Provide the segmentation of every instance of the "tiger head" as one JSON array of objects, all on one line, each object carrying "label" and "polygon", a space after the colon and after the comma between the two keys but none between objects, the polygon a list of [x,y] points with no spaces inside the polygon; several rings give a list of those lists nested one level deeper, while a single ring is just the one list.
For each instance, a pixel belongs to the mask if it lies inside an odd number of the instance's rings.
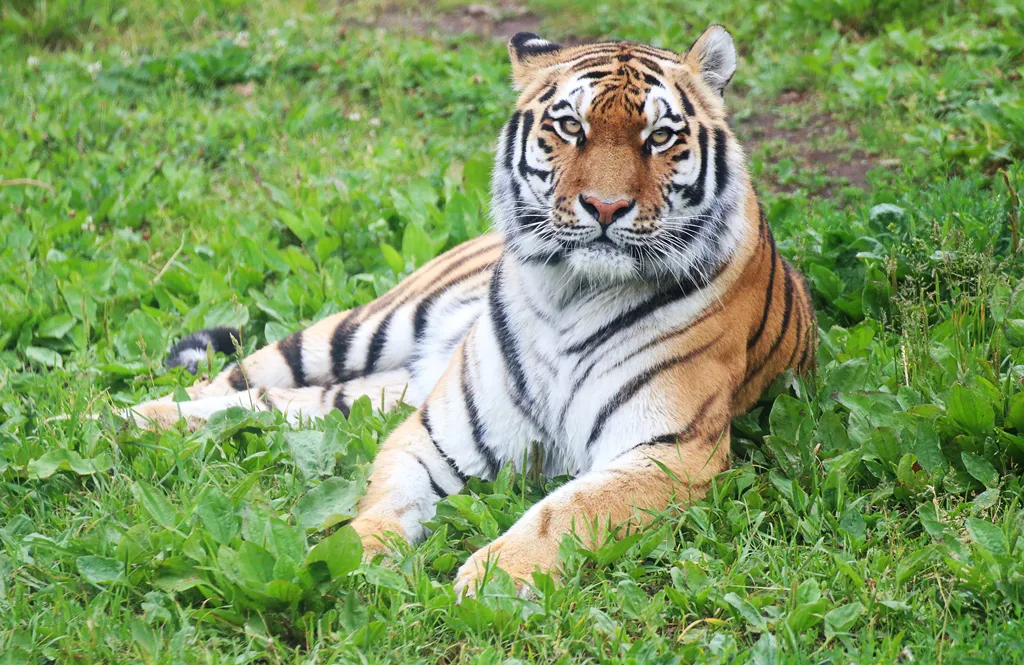
[{"label": "tiger head", "polygon": [[493,178],[493,215],[512,252],[524,261],[565,266],[569,272],[592,281],[706,280],[729,259],[741,233],[744,192],[749,188],[743,154],[727,125],[723,93],[735,70],[736,56],[732,38],[722,26],[712,26],[683,54],[628,42],[608,42],[564,47],[526,32],[515,35],[509,43],[515,89],[520,93],[516,110],[501,132]]}]

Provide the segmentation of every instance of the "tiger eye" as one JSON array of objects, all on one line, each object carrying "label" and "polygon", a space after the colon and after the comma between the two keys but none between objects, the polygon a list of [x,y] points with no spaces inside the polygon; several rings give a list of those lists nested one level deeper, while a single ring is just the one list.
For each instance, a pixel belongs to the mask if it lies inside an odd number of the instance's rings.
[{"label": "tiger eye", "polygon": [[574,135],[578,134],[582,132],[582,126],[580,122],[572,118],[565,118],[561,120],[561,127],[567,134]]},{"label": "tiger eye", "polygon": [[649,140],[652,145],[659,146],[666,144],[672,137],[672,132],[664,128],[656,130],[649,135]]}]

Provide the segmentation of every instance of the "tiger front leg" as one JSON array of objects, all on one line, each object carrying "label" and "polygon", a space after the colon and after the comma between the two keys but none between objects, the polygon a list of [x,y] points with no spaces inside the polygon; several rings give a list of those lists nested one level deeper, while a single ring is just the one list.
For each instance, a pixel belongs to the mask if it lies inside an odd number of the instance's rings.
[{"label": "tiger front leg", "polygon": [[[509,574],[522,590],[535,571],[558,576],[558,552],[563,536],[572,533],[578,534],[584,546],[590,548],[598,546],[610,536],[609,526],[617,536],[625,535],[626,528],[640,527],[650,521],[652,512],[664,510],[674,500],[686,502],[701,498],[715,475],[728,468],[729,435],[727,426],[720,425],[705,434],[695,437],[686,432],[672,437],[662,437],[629,450],[601,468],[591,471],[563,486],[532,507],[504,534],[490,544],[474,553],[458,571],[455,582],[456,594],[474,596],[490,567],[497,566]],[[717,423],[728,422],[726,416],[714,419]]]},{"label": "tiger front leg", "polygon": [[425,411],[421,409],[402,424],[388,437],[375,459],[367,493],[358,506],[357,516],[351,524],[360,536],[363,544],[364,558],[368,559],[379,553],[388,553],[388,538],[395,535],[415,544],[426,535],[422,522],[433,517],[436,504],[440,499],[461,490],[467,478],[433,440],[425,420]]}]

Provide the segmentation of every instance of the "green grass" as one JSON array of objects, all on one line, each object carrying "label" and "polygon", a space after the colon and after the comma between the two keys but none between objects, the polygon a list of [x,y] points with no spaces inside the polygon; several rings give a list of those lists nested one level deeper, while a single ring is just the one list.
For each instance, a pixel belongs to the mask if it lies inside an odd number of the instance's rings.
[{"label": "green grass", "polygon": [[[769,117],[786,135],[749,145],[751,166],[782,250],[810,279],[820,316],[819,372],[810,382],[781,381],[753,412],[734,421],[734,465],[700,504],[669,510],[644,532],[590,552],[565,542],[566,577],[559,586],[538,577],[539,600],[519,601],[500,574],[481,599],[455,606],[451,580],[457,565],[556,484],[506,469],[494,483],[476,482],[441,505],[432,538],[389,565],[358,564],[358,549],[344,527],[379,441],[405,414],[377,414],[370,405],[294,430],[274,416],[226,412],[198,434],[141,432],[111,415],[116,409],[188,384],[190,377],[161,368],[169,343],[184,332],[219,323],[242,324],[249,350],[341,309],[373,299],[430,256],[487,228],[489,149],[513,101],[503,43],[477,37],[376,32],[373,2],[338,5],[296,0],[143,2],[13,0],[0,11],[0,663],[504,663],[895,663],[1024,663],[1024,263],[1016,192],[1024,192],[1024,6],[1015,1],[784,0],[772,3],[609,0],[581,9],[564,0],[529,0],[549,36],[611,36],[685,49],[708,22],[731,28],[743,55],[730,100],[741,137]],[[875,163],[858,189],[833,174],[855,150]],[[793,139],[811,124],[825,129],[802,143]],[[458,11],[461,2],[444,2],[435,12]]]}]

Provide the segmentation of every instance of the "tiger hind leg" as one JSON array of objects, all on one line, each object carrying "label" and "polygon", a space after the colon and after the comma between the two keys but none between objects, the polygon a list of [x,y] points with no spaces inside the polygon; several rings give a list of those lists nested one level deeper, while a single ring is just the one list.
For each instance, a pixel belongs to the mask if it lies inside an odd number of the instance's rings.
[{"label": "tiger hind leg", "polygon": [[176,402],[164,399],[149,402],[132,408],[126,415],[133,418],[139,426],[150,429],[168,429],[183,419],[190,430],[198,430],[214,413],[233,407],[239,407],[256,411],[280,410],[293,425],[312,419],[324,417],[333,410],[339,410],[347,416],[354,402],[367,395],[376,409],[391,410],[400,402],[411,399],[407,392],[410,375],[406,370],[396,370],[358,378],[335,385],[297,388],[256,388],[233,392],[225,395],[205,396],[188,401]]}]

